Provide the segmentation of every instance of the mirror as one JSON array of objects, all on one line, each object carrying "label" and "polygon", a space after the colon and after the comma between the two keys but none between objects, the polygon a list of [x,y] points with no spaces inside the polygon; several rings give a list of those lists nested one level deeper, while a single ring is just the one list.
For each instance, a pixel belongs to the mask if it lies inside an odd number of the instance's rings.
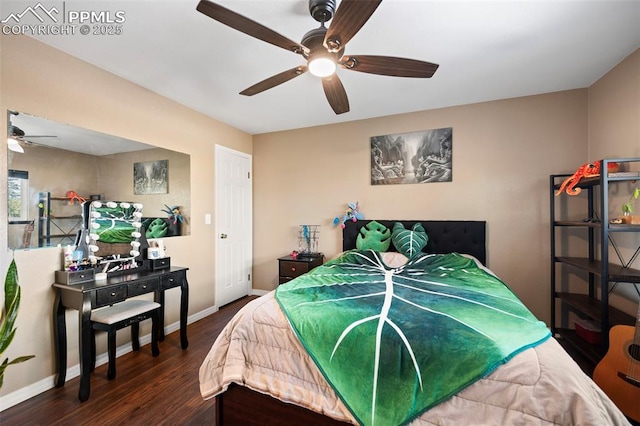
[{"label": "mirror", "polygon": [[143,225],[151,230],[153,238],[189,235],[190,187],[190,155],[94,131],[60,123],[20,112],[8,111],[8,241],[9,249],[29,249],[74,244],[83,222],[82,203],[86,201],[105,200],[120,200],[144,205]]}]

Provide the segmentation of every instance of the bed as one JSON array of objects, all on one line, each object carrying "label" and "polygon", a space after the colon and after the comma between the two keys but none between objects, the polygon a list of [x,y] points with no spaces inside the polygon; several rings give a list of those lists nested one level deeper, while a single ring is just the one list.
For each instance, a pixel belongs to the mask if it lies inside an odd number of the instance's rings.
[{"label": "bed", "polygon": [[[625,417],[550,335],[545,325],[538,321],[486,265],[486,223],[481,221],[376,221],[347,222],[343,232],[343,254],[306,274],[245,305],[220,333],[200,369],[200,390],[203,397],[216,403],[216,424],[410,424],[415,425],[458,424],[629,424]],[[398,233],[383,250],[356,250],[360,236],[380,225],[386,239],[386,228]],[[370,300],[385,308],[369,314],[363,300]],[[427,246],[411,247],[425,233]],[[428,305],[420,300],[433,300],[434,294],[438,302]],[[361,374],[360,367],[376,375]],[[345,316],[348,326],[338,323]],[[460,309],[460,303],[471,308]]]}]

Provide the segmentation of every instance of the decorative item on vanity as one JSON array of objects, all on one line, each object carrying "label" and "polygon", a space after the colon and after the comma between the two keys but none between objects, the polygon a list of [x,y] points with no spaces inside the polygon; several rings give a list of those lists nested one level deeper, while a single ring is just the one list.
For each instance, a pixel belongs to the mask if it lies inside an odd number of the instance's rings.
[{"label": "decorative item on vanity", "polygon": [[166,256],[164,241],[160,239],[157,239],[148,241],[149,246],[146,250],[146,259],[145,261],[148,265],[148,269],[155,270],[162,269],[170,267],[170,257]]},{"label": "decorative item on vanity", "polygon": [[320,225],[300,225],[298,236],[298,256],[310,256],[318,254],[318,244],[320,228]]},{"label": "decorative item on vanity", "polygon": [[348,203],[348,208],[345,213],[342,217],[335,217],[333,220],[333,225],[337,227],[338,223],[343,230],[345,227],[345,223],[350,220],[357,223],[357,220],[363,220],[364,216],[359,210],[359,202],[356,201],[355,203]]},{"label": "decorative item on vanity", "polygon": [[174,225],[177,225],[178,223],[182,223],[184,220],[180,210],[180,206],[176,206],[170,207],[165,204],[165,209],[162,209],[162,211],[168,214],[168,218],[171,220]]},{"label": "decorative item on vanity", "polygon": [[[16,329],[14,325],[17,318],[21,295],[21,289],[19,285],[18,278],[17,267],[14,259],[12,259],[6,275],[4,289],[4,305],[0,313],[0,355],[2,355],[8,347],[16,333]],[[5,370],[8,366],[23,362],[35,357],[35,355],[30,355],[26,356],[20,356],[10,361],[6,357],[0,365],[0,388],[2,388]]]}]

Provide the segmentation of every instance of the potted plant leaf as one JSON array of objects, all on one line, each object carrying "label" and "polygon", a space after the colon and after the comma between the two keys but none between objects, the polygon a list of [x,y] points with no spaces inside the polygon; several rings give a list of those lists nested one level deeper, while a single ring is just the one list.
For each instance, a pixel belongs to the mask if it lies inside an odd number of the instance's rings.
[{"label": "potted plant leaf", "polygon": [[[0,356],[4,353],[15,336],[16,330],[14,326],[18,313],[21,291],[18,281],[17,267],[13,259],[6,274],[4,289],[5,300],[3,308],[0,312]],[[17,357],[11,361],[6,357],[0,365],[0,389],[3,385],[4,373],[8,366],[26,361],[34,357],[34,355]]]},{"label": "potted plant leaf", "polygon": [[632,215],[633,211],[634,203],[640,196],[640,187],[636,187],[632,193],[628,201],[622,204],[623,219],[623,223],[630,224],[640,224],[640,216],[636,216]]}]

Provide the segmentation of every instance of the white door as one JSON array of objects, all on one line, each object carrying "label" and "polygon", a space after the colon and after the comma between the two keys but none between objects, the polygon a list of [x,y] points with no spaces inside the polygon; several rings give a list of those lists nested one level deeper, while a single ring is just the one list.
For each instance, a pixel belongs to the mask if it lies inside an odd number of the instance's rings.
[{"label": "white door", "polygon": [[252,205],[251,156],[231,149],[216,145],[215,155],[216,159],[216,198],[216,303],[219,307],[249,294],[251,287],[252,245]]}]

